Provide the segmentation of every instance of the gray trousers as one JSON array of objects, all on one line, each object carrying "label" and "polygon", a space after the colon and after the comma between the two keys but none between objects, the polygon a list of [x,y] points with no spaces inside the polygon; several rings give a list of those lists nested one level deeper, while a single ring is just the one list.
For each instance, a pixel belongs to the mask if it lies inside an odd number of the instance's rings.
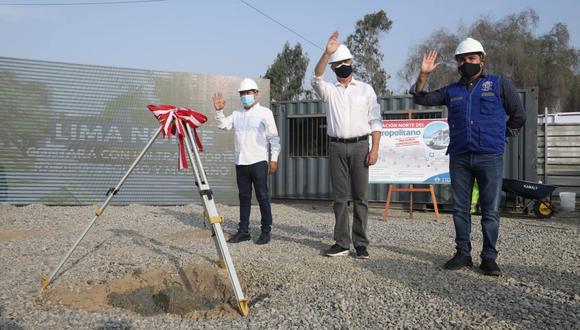
[{"label": "gray trousers", "polygon": [[[369,150],[368,141],[365,140],[353,143],[329,142],[329,162],[330,174],[334,198],[334,205],[333,207],[335,216],[334,239],[338,245],[344,248],[350,248],[351,241],[355,247],[364,246],[368,246],[369,242],[367,237],[368,207],[368,181],[369,171],[366,160]],[[352,240],[351,237],[351,229],[348,209],[347,205],[349,198],[349,193],[352,193],[353,209]]]}]

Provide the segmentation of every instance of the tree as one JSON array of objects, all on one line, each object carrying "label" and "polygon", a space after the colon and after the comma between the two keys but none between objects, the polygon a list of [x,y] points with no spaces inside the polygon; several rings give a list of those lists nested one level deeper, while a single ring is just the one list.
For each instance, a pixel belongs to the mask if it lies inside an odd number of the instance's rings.
[{"label": "tree", "polygon": [[574,93],[573,91],[578,91],[580,88],[580,74],[576,74],[574,77],[574,80],[572,84],[571,91],[572,91],[570,94],[567,101],[566,100],[567,109],[571,109],[569,110],[573,112],[576,111],[580,111],[580,94],[578,93]]},{"label": "tree", "polygon": [[309,61],[308,55],[303,52],[301,45],[298,42],[295,47],[291,48],[288,42],[286,42],[281,53],[278,54],[275,61],[268,69],[264,77],[270,80],[271,86],[271,97],[273,101],[286,101],[298,99],[303,91],[303,82]]},{"label": "tree", "polygon": [[512,80],[517,88],[539,87],[539,110],[543,111],[544,107],[548,107],[551,111],[578,111],[578,100],[576,91],[578,71],[578,50],[569,45],[570,36],[566,24],[556,23],[548,33],[537,36],[534,33],[540,18],[533,9],[527,9],[517,14],[509,15],[495,22],[488,17],[483,17],[467,28],[462,27],[455,33],[437,31],[430,36],[424,44],[415,47],[411,50],[403,70],[397,75],[410,84],[414,83],[419,71],[420,59],[427,49],[436,49],[440,55],[438,60],[448,65],[439,67],[429,80],[430,89],[439,88],[459,78],[453,56],[455,48],[459,41],[469,36],[481,41],[486,51],[486,72],[500,74]]},{"label": "tree", "polygon": [[420,58],[430,50],[437,50],[438,54],[437,61],[443,63],[429,76],[429,87],[440,87],[445,85],[457,78],[457,69],[453,56],[456,46],[460,41],[459,37],[441,29],[434,32],[431,36],[425,43],[413,47],[403,69],[398,72],[398,77],[403,80],[409,83],[409,86],[416,81],[419,71],[421,62],[414,57]]},{"label": "tree", "polygon": [[352,53],[354,58],[353,73],[355,78],[371,84],[373,88],[378,96],[386,96],[392,94],[387,88],[387,79],[390,77],[382,67],[382,63],[384,55],[379,48],[379,38],[381,33],[390,31],[393,22],[389,19],[384,11],[380,11],[366,15],[356,23],[356,28],[355,32],[347,37],[345,44]]},{"label": "tree", "polygon": [[[50,87],[43,82],[31,81],[28,79],[18,77],[16,73],[5,70],[0,70],[0,80],[2,84],[0,91],[0,105],[3,109],[3,126],[0,132],[0,145],[4,145],[6,149],[10,149],[14,148],[19,151],[23,158],[29,157],[28,152],[31,148],[37,148],[44,145],[43,140],[54,132],[55,115],[51,110],[52,100],[52,93]],[[34,121],[27,121],[27,118],[34,118]],[[38,118],[45,118],[39,121]]]}]

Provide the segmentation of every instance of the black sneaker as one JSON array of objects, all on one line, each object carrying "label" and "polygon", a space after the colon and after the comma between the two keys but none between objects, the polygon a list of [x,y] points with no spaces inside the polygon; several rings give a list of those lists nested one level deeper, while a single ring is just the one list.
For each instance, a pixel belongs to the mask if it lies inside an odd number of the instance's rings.
[{"label": "black sneaker", "polygon": [[451,270],[455,270],[459,269],[463,267],[472,267],[473,265],[472,259],[470,255],[461,253],[462,252],[457,251],[452,259],[451,259],[445,263],[444,268],[447,269]]},{"label": "black sneaker", "polygon": [[484,275],[493,276],[498,276],[502,275],[501,271],[499,267],[495,261],[495,259],[484,259],[483,258],[479,267],[483,272]]},{"label": "black sneaker", "polygon": [[247,241],[251,239],[250,234],[245,232],[237,232],[234,236],[230,237],[227,242],[232,243],[238,243],[243,241]]},{"label": "black sneaker", "polygon": [[356,253],[356,258],[361,259],[367,259],[369,258],[369,254],[366,247],[364,246],[358,246],[360,247],[355,247]]},{"label": "black sneaker", "polygon": [[335,244],[331,246],[331,248],[326,251],[325,250],[325,255],[329,257],[345,256],[348,255],[349,251],[349,249],[344,248],[337,244]]},{"label": "black sneaker", "polygon": [[255,243],[259,245],[263,245],[269,243],[270,241],[270,234],[268,233],[261,233],[261,234]]}]

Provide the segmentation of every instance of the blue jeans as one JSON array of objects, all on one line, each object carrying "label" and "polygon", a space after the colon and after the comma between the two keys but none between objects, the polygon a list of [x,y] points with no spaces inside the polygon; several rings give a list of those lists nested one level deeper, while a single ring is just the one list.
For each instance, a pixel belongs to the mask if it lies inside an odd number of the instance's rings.
[{"label": "blue jeans", "polygon": [[251,165],[236,165],[236,174],[239,193],[240,209],[240,213],[239,232],[249,232],[249,224],[251,207],[252,189],[253,185],[257,199],[259,204],[261,215],[261,230],[265,233],[270,233],[272,224],[272,216],[267,184],[268,174],[268,164],[265,160]]},{"label": "blue jeans", "polygon": [[482,214],[481,222],[483,237],[483,248],[480,254],[481,258],[493,259],[497,257],[496,245],[499,233],[499,209],[503,170],[503,156],[492,154],[477,154],[468,152],[463,154],[450,156],[450,168],[451,186],[454,200],[453,217],[456,234],[456,248],[460,253],[471,254],[471,244],[470,240],[471,224],[470,205],[474,179],[478,181],[480,197],[480,206]]}]

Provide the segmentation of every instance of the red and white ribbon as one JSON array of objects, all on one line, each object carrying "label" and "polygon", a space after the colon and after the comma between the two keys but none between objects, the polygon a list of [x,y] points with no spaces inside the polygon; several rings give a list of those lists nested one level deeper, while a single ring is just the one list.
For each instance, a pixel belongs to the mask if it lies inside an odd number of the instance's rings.
[{"label": "red and white ribbon", "polygon": [[188,168],[185,146],[182,139],[187,136],[187,131],[183,124],[184,123],[190,126],[193,130],[195,141],[198,147],[199,151],[204,151],[196,129],[207,121],[207,117],[204,115],[187,108],[177,108],[171,105],[162,105],[158,106],[152,105],[148,105],[149,110],[152,111],[155,116],[162,126],[162,130],[163,136],[169,139],[172,134],[178,136],[179,144],[178,169]]}]

